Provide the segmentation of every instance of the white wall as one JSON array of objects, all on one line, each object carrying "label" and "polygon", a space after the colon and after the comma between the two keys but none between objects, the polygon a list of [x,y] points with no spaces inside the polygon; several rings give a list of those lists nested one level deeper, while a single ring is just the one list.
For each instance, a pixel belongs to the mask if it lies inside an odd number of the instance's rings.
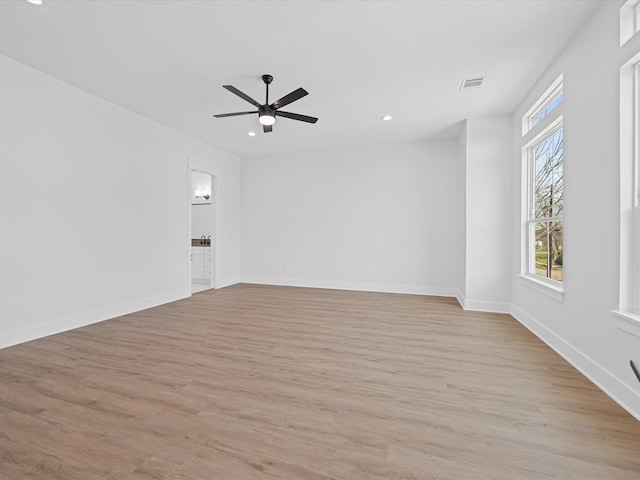
[{"label": "white wall", "polygon": [[[516,111],[513,120],[514,160],[521,157],[521,119],[526,111],[560,73],[564,73],[564,98],[563,102],[565,154],[564,177],[564,301],[559,301],[531,287],[517,276],[520,272],[521,241],[523,231],[519,208],[513,212],[512,314],[542,338],[640,419],[640,387],[629,366],[629,360],[637,357],[640,350],[640,325],[634,326],[616,318],[611,311],[618,308],[619,288],[620,223],[619,128],[619,69],[634,51],[640,50],[640,42],[636,38],[635,47],[619,48],[619,8],[622,2],[604,2],[537,84]],[[520,205],[522,192],[520,188],[522,169],[518,160],[512,179],[514,205]]]},{"label": "white wall", "polygon": [[240,164],[238,159],[0,55],[0,159],[0,203],[2,227],[0,238],[0,347],[24,341],[190,295],[188,288],[188,158],[210,166],[220,173],[220,284],[234,283],[239,277]]},{"label": "white wall", "polygon": [[510,186],[512,175],[512,116],[504,115],[468,120],[460,138],[466,138],[465,147],[466,156],[463,163],[465,201],[464,240],[465,256],[464,293],[461,292],[461,302],[465,309],[501,312],[509,312],[510,306],[511,230],[510,221],[512,213],[511,190]]},{"label": "white wall", "polygon": [[213,235],[213,205],[210,203],[206,204],[201,203],[192,205],[192,232],[191,239],[200,239],[204,235],[206,239]]},{"label": "white wall", "polygon": [[449,139],[286,155],[270,157],[243,159],[242,234],[242,280],[248,282],[445,295],[455,295],[458,266],[458,176],[457,139]]},{"label": "white wall", "polygon": [[458,272],[456,281],[457,297],[461,305],[463,305],[466,297],[466,203],[467,201],[466,190],[467,132],[467,120],[464,120],[458,139],[458,174],[459,192],[457,217],[458,225],[458,239],[457,250],[459,259],[458,264]]}]

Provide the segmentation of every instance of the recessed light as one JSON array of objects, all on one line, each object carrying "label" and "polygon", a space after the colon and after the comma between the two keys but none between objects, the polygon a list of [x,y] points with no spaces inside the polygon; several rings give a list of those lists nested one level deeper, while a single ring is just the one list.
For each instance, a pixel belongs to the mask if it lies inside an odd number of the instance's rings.
[{"label": "recessed light", "polygon": [[387,114],[387,115],[382,116],[381,119],[385,121],[389,121],[393,118],[392,116]]},{"label": "recessed light", "polygon": [[250,131],[249,133],[248,131],[248,135],[252,137],[256,136],[256,133],[254,131]]},{"label": "recessed light", "polygon": [[43,1],[44,0],[25,0],[29,3],[36,5],[42,5]]}]

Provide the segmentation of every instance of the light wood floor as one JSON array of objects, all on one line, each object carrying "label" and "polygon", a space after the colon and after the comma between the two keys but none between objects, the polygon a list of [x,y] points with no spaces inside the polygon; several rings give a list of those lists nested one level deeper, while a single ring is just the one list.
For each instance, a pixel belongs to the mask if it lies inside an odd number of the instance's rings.
[{"label": "light wood floor", "polygon": [[234,480],[277,479],[308,480],[487,479],[640,479],[640,424],[508,315],[463,312],[453,299],[431,297],[242,285],[207,291],[188,299],[0,351],[0,479],[101,479]]}]

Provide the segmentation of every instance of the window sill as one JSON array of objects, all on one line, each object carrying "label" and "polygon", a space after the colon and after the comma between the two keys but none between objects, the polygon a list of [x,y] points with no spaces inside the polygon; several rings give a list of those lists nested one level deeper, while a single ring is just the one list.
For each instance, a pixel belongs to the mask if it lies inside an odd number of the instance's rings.
[{"label": "window sill", "polygon": [[615,310],[611,312],[617,317],[616,322],[617,328],[635,336],[640,337],[640,315],[631,312],[623,311],[617,311]]},{"label": "window sill", "polygon": [[531,276],[523,274],[519,275],[522,284],[530,288],[559,302],[564,302],[564,289],[560,286],[553,285],[543,281],[536,279]]}]

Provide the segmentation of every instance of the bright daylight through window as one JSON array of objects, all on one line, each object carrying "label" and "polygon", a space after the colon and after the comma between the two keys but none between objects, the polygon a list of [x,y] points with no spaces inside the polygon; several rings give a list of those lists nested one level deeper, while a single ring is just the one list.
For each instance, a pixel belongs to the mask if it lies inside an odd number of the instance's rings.
[{"label": "bright daylight through window", "polygon": [[545,117],[549,116],[554,109],[563,101],[563,77],[560,76],[531,108],[523,118],[523,127],[522,131],[523,135],[530,131],[534,127],[540,123]]},{"label": "bright daylight through window", "polygon": [[548,102],[544,103],[540,109],[530,116],[530,128],[536,125],[544,118],[562,101],[563,97],[563,93],[560,88],[560,92],[554,92],[554,93]]},{"label": "bright daylight through window", "polygon": [[561,287],[563,279],[563,180],[564,142],[562,117],[556,107],[563,101],[562,78],[561,76],[523,118],[523,125],[535,137],[524,146],[523,151],[525,162],[526,188],[526,233],[524,237],[526,256],[526,275],[533,276],[553,286]]},{"label": "bright daylight through window", "polygon": [[561,126],[530,147],[533,186],[530,200],[531,214],[530,222],[531,266],[530,273],[562,282],[563,276],[563,227],[562,223],[563,203],[563,131]]}]

